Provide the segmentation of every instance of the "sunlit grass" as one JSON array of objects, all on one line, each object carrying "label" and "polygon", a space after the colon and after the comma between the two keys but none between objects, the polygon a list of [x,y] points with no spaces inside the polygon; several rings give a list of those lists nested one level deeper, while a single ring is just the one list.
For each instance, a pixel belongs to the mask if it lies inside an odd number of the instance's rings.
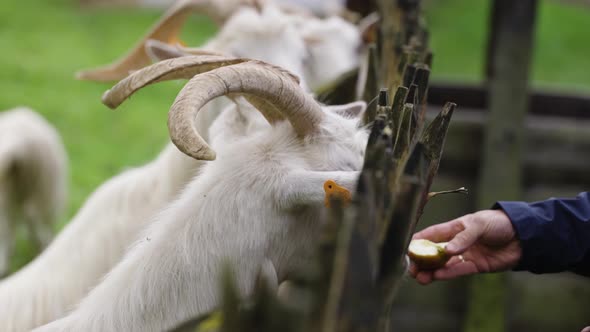
[{"label": "sunlit grass", "polygon": [[[565,6],[556,1],[541,0],[539,4],[539,14],[537,18],[534,53],[532,65],[532,76],[535,86],[550,87],[566,90],[590,91],[590,76],[587,72],[590,68],[590,46],[588,34],[590,27],[590,6]],[[438,79],[469,81],[482,81],[484,73],[486,42],[488,31],[488,18],[491,0],[429,0],[425,11],[431,34],[431,45],[435,55],[433,70],[433,78]]]}]

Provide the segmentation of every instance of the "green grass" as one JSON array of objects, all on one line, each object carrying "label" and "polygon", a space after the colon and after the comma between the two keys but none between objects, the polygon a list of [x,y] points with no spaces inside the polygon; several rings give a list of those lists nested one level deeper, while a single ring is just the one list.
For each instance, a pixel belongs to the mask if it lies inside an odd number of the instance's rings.
[{"label": "green grass", "polygon": [[[123,54],[160,15],[160,11],[129,9],[87,11],[77,7],[76,0],[2,0],[0,12],[0,110],[20,105],[31,106],[51,121],[62,134],[69,155],[71,176],[69,208],[58,228],[62,227],[74,214],[90,193],[101,183],[127,167],[137,166],[153,158],[166,142],[166,112],[180,87],[180,83],[171,82],[149,87],[139,93],[117,111],[110,111],[100,103],[100,95],[112,85],[75,81],[72,76],[76,70],[107,63]],[[590,91],[590,44],[586,42],[590,19],[590,9],[560,6],[551,2],[541,1],[533,76],[538,85],[549,85]],[[473,81],[481,81],[489,0],[431,0],[427,10],[427,17],[432,33],[432,44],[435,54],[434,78]],[[215,31],[210,21],[197,17],[190,21],[183,38],[190,45],[199,45]],[[21,239],[14,267],[22,266],[33,255]]]},{"label": "green grass", "polygon": [[[72,78],[76,70],[106,63],[123,54],[160,15],[160,11],[138,10],[112,10],[88,11],[77,8],[74,0],[33,1],[29,0],[3,0],[0,13],[0,110],[11,108],[17,105],[27,105],[38,111],[57,127],[62,136],[69,156],[70,166],[69,206],[59,228],[71,218],[87,197],[99,184],[128,167],[140,165],[153,158],[166,143],[167,134],[166,121],[167,111],[180,87],[180,83],[172,82],[150,87],[139,93],[117,111],[111,111],[100,103],[100,95],[112,85],[77,81]],[[191,35],[183,35],[184,39],[192,45],[198,45],[214,32],[214,25],[204,18],[195,18],[188,24]],[[20,266],[33,256],[23,240],[19,244],[14,267]]]},{"label": "green grass", "polygon": [[[587,34],[590,29],[590,6],[565,6],[556,1],[540,0],[532,68],[533,86],[555,88],[561,90],[576,90],[588,93],[590,89],[590,45]],[[486,42],[488,31],[488,15],[491,4],[491,0],[428,0],[426,10],[427,21],[431,32],[431,46],[434,52],[433,79],[469,81],[479,81],[483,79]]]}]

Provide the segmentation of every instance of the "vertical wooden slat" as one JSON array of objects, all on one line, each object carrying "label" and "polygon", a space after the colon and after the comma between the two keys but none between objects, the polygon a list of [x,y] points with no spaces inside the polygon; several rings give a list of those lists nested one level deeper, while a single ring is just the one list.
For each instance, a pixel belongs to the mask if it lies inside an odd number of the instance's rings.
[{"label": "vertical wooden slat", "polygon": [[[490,111],[485,135],[479,179],[477,205],[481,209],[489,208],[497,200],[517,200],[522,198],[522,159],[525,136],[524,121],[528,105],[528,84],[537,4],[537,0],[495,0],[492,9],[487,65],[488,107]],[[502,274],[478,275],[472,279],[470,291],[471,298],[465,324],[465,332],[490,332],[504,331],[506,326],[505,310],[507,277]]]},{"label": "vertical wooden slat", "polygon": [[347,0],[346,3],[346,7],[350,10],[358,13],[362,16],[366,16],[370,14],[375,11],[376,11],[376,1],[374,0]]}]

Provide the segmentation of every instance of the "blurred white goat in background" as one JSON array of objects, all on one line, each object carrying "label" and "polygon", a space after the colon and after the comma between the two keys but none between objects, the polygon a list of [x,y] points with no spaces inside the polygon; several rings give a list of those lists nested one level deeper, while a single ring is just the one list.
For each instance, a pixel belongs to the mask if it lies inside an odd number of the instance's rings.
[{"label": "blurred white goat in background", "polygon": [[62,214],[65,206],[67,187],[67,156],[60,136],[53,126],[40,115],[28,108],[20,107],[11,110],[0,112],[0,277],[8,272],[10,260],[16,241],[16,229],[19,223],[24,224],[28,231],[29,238],[38,251],[46,247],[54,236],[52,228]]}]

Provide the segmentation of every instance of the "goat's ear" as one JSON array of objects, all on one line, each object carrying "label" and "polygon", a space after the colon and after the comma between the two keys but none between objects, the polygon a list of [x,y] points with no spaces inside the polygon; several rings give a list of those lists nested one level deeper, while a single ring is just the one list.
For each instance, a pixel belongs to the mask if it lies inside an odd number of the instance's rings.
[{"label": "goat's ear", "polygon": [[367,104],[363,101],[357,101],[348,104],[332,106],[327,106],[324,108],[331,112],[339,115],[346,118],[354,119],[358,119],[362,118],[367,108]]},{"label": "goat's ear", "polygon": [[167,44],[157,40],[150,39],[145,42],[145,50],[148,55],[153,62],[157,62],[168,59],[181,57],[189,54],[182,52],[179,48],[174,45]]},{"label": "goat's ear", "polygon": [[380,20],[379,15],[375,12],[374,12],[360,20],[357,26],[361,34],[362,39],[364,44],[367,45],[372,43],[376,43]]}]

